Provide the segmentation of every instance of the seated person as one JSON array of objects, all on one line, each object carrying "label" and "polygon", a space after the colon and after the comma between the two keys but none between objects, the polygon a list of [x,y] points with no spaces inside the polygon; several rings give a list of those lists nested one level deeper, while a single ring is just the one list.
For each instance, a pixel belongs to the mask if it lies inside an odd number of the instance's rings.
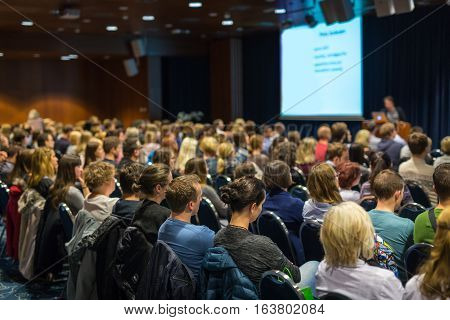
[{"label": "seated person", "polygon": [[287,191],[288,187],[292,184],[292,180],[289,167],[286,163],[276,160],[271,162],[266,166],[263,177],[263,182],[265,183],[267,191],[266,200],[263,205],[263,210],[271,211],[275,213],[280,217],[287,227],[293,248],[297,256],[297,261],[301,264],[304,260],[303,248],[302,248],[299,237],[299,231],[300,227],[303,222],[303,217],[302,215],[304,204],[302,200],[295,198]]},{"label": "seated person", "polygon": [[260,179],[262,179],[262,173],[258,166],[254,163],[249,161],[247,161],[243,163],[238,165],[235,169],[234,174],[234,179],[236,179],[240,178],[244,176],[256,177]]},{"label": "seated person", "polygon": [[450,294],[449,290],[450,286],[450,261],[449,257],[450,249],[450,208],[446,208],[440,215],[437,222],[437,230],[433,248],[431,250],[429,257],[419,269],[419,273],[409,280],[405,288],[405,292],[403,299],[411,300],[430,299],[450,300]]},{"label": "seated person", "polygon": [[382,140],[378,143],[377,150],[385,153],[388,155],[392,162],[394,170],[398,170],[400,158],[400,152],[403,146],[403,145],[395,141],[394,139],[397,135],[394,124],[390,123],[385,123],[380,127],[379,134]]},{"label": "seated person", "polygon": [[360,194],[358,191],[352,190],[353,187],[358,186],[361,177],[360,164],[353,162],[347,162],[340,165],[337,169],[339,176],[340,195],[344,201],[351,201],[359,203],[360,199]]},{"label": "seated person", "polygon": [[315,219],[322,221],[325,214],[332,206],[342,202],[342,198],[339,192],[338,175],[332,167],[326,163],[321,163],[314,166],[312,169],[308,179],[307,186],[311,198],[305,202],[302,215],[303,215],[304,219]]},{"label": "seated person", "polygon": [[433,166],[426,164],[425,159],[430,150],[430,145],[427,136],[422,133],[413,133],[408,138],[408,145],[411,151],[412,157],[407,161],[402,163],[399,168],[399,172],[403,179],[418,182],[427,194],[432,205],[435,206],[437,203],[437,198],[436,194],[433,190],[433,180],[432,178],[434,170]]},{"label": "seated person", "polygon": [[192,272],[196,279],[198,278],[202,261],[208,248],[213,247],[214,232],[205,226],[200,226],[191,224],[191,217],[197,214],[202,198],[202,189],[200,183],[200,179],[195,175],[187,175],[176,178],[167,187],[166,198],[171,210],[171,215],[162,225],[159,230],[158,236],[158,240],[163,241],[168,244],[181,260]]},{"label": "seated person", "polygon": [[216,154],[218,146],[218,144],[217,140],[213,137],[205,137],[201,140],[199,148],[203,153],[203,157],[207,164],[209,173],[213,179],[216,177],[217,173],[217,159]]},{"label": "seated person", "polygon": [[331,130],[328,125],[322,125],[318,128],[317,132],[317,136],[318,140],[315,149],[315,160],[318,162],[323,162],[326,160],[326,156],[328,147],[328,144],[331,138]]},{"label": "seated person", "polygon": [[440,149],[443,154],[444,155],[440,157],[435,160],[434,165],[435,168],[441,164],[444,163],[450,163],[450,136],[447,136],[441,140],[441,149]]},{"label": "seated person", "polygon": [[297,145],[292,142],[285,141],[277,145],[274,150],[273,155],[273,160],[280,160],[286,163],[290,168],[291,175],[292,177],[293,185],[304,185],[305,182],[303,176],[299,172],[299,168],[298,170],[296,162],[297,156]]},{"label": "seated person", "polygon": [[329,144],[327,152],[327,159],[326,163],[330,165],[334,169],[338,166],[345,162],[349,161],[349,153],[348,149],[345,144],[335,142],[330,144]]},{"label": "seated person", "polygon": [[416,219],[414,225],[414,243],[429,243],[433,245],[435,233],[435,227],[430,220],[430,211],[432,210],[432,214],[435,216],[434,220],[437,220],[443,209],[450,206],[450,163],[443,163],[434,170],[433,177],[434,189],[437,194],[439,201],[436,207],[420,214]]},{"label": "seated person", "polygon": [[207,178],[208,170],[207,165],[204,159],[200,158],[194,158],[187,161],[185,165],[185,175],[194,174],[199,177],[203,196],[209,199],[218,213],[220,218],[224,219],[228,217],[228,206],[224,203],[222,201],[213,187],[209,186],[207,183]]},{"label": "seated person", "polygon": [[105,157],[103,161],[107,162],[117,167],[117,159],[119,158],[121,151],[121,143],[118,137],[112,136],[108,137],[106,137],[103,143],[104,153],[105,151]]},{"label": "seated person", "polygon": [[374,230],[369,215],[359,206],[351,202],[344,202],[330,209],[324,219],[320,234],[320,238],[324,248],[325,256],[319,266],[316,276],[316,291],[319,298],[323,295],[330,292],[341,294],[351,299],[400,299],[404,291],[402,284],[391,271],[367,264],[367,260],[372,259],[374,254]]},{"label": "seated person", "polygon": [[253,234],[248,230],[249,224],[257,219],[262,210],[262,206],[265,200],[265,194],[264,183],[259,179],[252,177],[242,177],[221,188],[221,197],[224,202],[230,205],[232,212],[232,216],[230,224],[217,233],[214,240],[214,245],[224,247],[228,252],[237,266],[254,284],[258,288],[263,273],[270,270],[278,270],[282,271],[291,277],[295,283],[301,281],[300,286],[306,285],[314,289],[314,274],[318,263],[313,261],[304,264],[300,269],[287,259],[273,241],[267,237]]},{"label": "seated person", "polygon": [[375,231],[393,248],[396,263],[399,267],[399,276],[402,280],[406,278],[404,272],[404,255],[406,251],[413,243],[413,236],[414,224],[411,220],[397,216],[394,212],[400,206],[403,196],[404,182],[398,174],[390,170],[384,170],[377,175],[372,186],[372,189],[377,199],[377,207],[369,212]]},{"label": "seated person", "polygon": [[139,163],[135,162],[130,162],[123,165],[119,171],[119,180],[122,192],[122,197],[118,200],[113,209],[113,214],[126,219],[130,222],[132,221],[134,216],[135,212],[142,203],[139,198],[139,193],[133,191],[133,187],[138,181],[145,167],[145,166]]}]

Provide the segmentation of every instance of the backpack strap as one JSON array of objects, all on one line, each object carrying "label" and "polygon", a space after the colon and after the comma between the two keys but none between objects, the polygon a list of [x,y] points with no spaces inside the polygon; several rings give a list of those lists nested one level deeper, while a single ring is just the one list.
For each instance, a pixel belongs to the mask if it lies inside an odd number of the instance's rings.
[{"label": "backpack strap", "polygon": [[437,222],[435,214],[435,208],[433,208],[429,210],[428,215],[430,221],[433,229],[435,233],[437,229]]}]

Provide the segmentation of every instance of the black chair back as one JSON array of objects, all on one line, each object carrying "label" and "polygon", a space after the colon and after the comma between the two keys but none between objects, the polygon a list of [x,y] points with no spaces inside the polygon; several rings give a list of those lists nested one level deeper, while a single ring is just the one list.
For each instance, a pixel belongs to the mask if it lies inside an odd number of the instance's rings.
[{"label": "black chair back", "polygon": [[300,240],[302,244],[304,251],[305,258],[305,262],[312,261],[321,261],[324,256],[324,250],[321,242],[320,241],[320,225],[318,222],[305,220],[302,224],[300,228]]},{"label": "black chair back", "polygon": [[442,156],[443,156],[443,154],[441,150],[439,149],[434,149],[430,151],[429,155],[434,159],[438,158]]},{"label": "black chair back", "polygon": [[423,189],[417,182],[413,181],[406,181],[406,183],[410,191],[412,197],[414,201],[415,202],[425,207],[426,208],[431,208],[431,203],[426,193]]},{"label": "black chair back", "polygon": [[377,201],[374,199],[365,199],[360,202],[360,206],[366,210],[367,212],[376,208],[377,204]]},{"label": "black chair back", "polygon": [[71,211],[68,206],[64,203],[60,203],[58,210],[63,228],[64,230],[65,237],[65,241],[67,242],[72,238],[73,226],[72,215]]},{"label": "black chair back", "polygon": [[218,194],[220,192],[220,188],[232,182],[231,178],[225,175],[218,175],[215,180],[214,186]]},{"label": "black chair back", "polygon": [[286,274],[280,271],[274,270],[263,273],[259,286],[260,292],[260,298],[263,300],[305,300],[302,292],[298,285],[293,282]]},{"label": "black chair back", "polygon": [[115,190],[111,193],[109,197],[112,198],[121,198],[122,196],[122,190],[119,182],[116,178],[115,180]]},{"label": "black chair back", "polygon": [[280,249],[287,258],[292,262],[297,265],[299,265],[299,261],[297,261],[297,257],[295,253],[290,239],[288,230],[284,223],[275,213],[268,211],[263,211],[257,220],[257,230],[259,234],[269,237]]},{"label": "black chair back", "polygon": [[405,254],[404,262],[407,273],[408,280],[418,273],[418,269],[429,256],[430,250],[434,247],[430,244],[424,243],[415,244],[408,249]]},{"label": "black chair back", "polygon": [[212,187],[214,186],[213,180],[211,175],[209,174],[207,174],[206,182],[207,184],[208,185]]},{"label": "black chair back", "polygon": [[6,211],[6,207],[8,202],[9,196],[9,189],[7,185],[0,180],[0,214],[3,215],[4,215]]},{"label": "black chair back", "polygon": [[300,168],[296,167],[292,167],[292,171],[293,170],[299,175],[300,179],[298,183],[300,183],[300,185],[305,186],[306,186],[306,177],[304,173]]},{"label": "black chair back", "polygon": [[335,292],[329,292],[319,298],[321,299],[319,300],[352,300],[352,299],[342,294]]},{"label": "black chair back", "polygon": [[249,231],[253,233],[254,234],[258,235],[259,234],[258,230],[257,223],[255,220],[253,223],[252,221],[249,225]]},{"label": "black chair back", "polygon": [[410,203],[401,207],[398,212],[398,215],[403,218],[407,218],[413,221],[414,222],[418,215],[426,211],[426,208],[421,205],[417,203]]},{"label": "black chair back", "polygon": [[292,187],[289,190],[290,193],[293,197],[298,198],[305,202],[311,197],[307,188],[301,185],[296,185]]},{"label": "black chair back", "polygon": [[[198,211],[197,218],[198,224],[206,226],[210,229],[215,232],[218,232],[221,228],[221,227],[218,214],[214,206],[210,200],[205,197],[203,197]],[[193,220],[191,217],[191,221]]]}]

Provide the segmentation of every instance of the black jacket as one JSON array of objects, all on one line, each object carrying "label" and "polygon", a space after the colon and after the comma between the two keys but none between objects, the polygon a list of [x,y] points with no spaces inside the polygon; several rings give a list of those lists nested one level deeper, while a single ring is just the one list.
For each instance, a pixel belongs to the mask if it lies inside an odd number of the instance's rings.
[{"label": "black jacket", "polygon": [[[407,121],[406,118],[405,112],[404,111],[401,107],[397,106],[395,108],[399,116],[399,121]],[[384,108],[380,111],[383,112],[386,114],[388,113],[387,109],[385,108]]]},{"label": "black jacket", "polygon": [[172,249],[165,242],[158,241],[153,250],[150,259],[139,284],[136,295],[136,299],[141,300],[191,300],[196,298],[196,285],[194,276],[187,266],[184,265]]},{"label": "black jacket", "polygon": [[152,249],[157,240],[159,228],[170,215],[170,210],[150,200],[144,200],[142,204],[136,212],[132,224],[127,228],[118,244],[116,258],[113,275],[120,289],[123,299],[134,299],[138,283],[148,263]]}]

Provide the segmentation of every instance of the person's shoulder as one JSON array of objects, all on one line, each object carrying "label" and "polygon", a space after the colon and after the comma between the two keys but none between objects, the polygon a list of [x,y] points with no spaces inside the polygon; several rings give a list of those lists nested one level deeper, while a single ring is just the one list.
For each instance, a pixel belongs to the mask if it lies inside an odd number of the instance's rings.
[{"label": "person's shoulder", "polygon": [[420,291],[420,285],[423,278],[423,275],[415,275],[407,282],[405,286],[405,290],[403,298],[405,300],[416,300],[421,298],[422,297]]},{"label": "person's shoulder", "polygon": [[414,224],[416,225],[420,225],[426,223],[426,222],[428,218],[429,211],[427,210],[418,215],[415,220]]}]

